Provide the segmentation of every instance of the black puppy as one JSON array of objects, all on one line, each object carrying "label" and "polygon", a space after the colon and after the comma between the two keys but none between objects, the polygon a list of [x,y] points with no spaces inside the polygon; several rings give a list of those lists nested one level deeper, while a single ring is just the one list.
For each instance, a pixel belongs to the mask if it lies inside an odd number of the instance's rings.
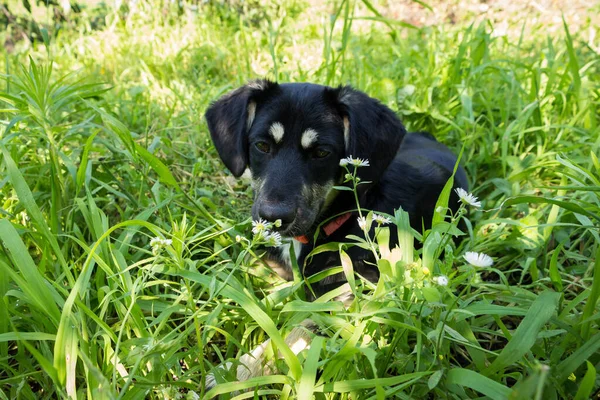
[{"label": "black puppy", "polygon": [[[369,161],[370,166],[359,168],[358,175],[364,184],[359,186],[358,193],[361,208],[393,214],[400,207],[409,213],[412,227],[418,231],[429,228],[438,196],[451,175],[457,160],[451,151],[427,133],[407,133],[401,122],[391,110],[376,100],[347,86],[336,88],[306,83],[279,84],[265,80],[256,80],[227,94],[210,106],[206,113],[209,130],[218,153],[229,170],[238,178],[248,167],[252,177],[254,196],[252,215],[254,220],[281,221],[279,231],[283,237],[291,238],[301,270],[306,277],[341,263],[337,252],[321,253],[307,260],[306,256],[315,247],[329,241],[342,242],[348,234],[363,235],[357,220],[355,197],[352,192],[332,189],[343,182],[345,171],[340,165],[340,160],[349,156]],[[271,370],[262,366],[262,354],[269,343],[265,343],[243,356],[237,369],[237,376],[240,381]],[[378,272],[372,263],[372,253],[356,246],[347,250],[355,271],[372,281],[378,280]],[[295,328],[285,340],[296,354],[308,345],[310,338],[305,329]],[[311,287],[317,296],[344,283],[343,273],[324,279]],[[289,244],[270,253],[288,273],[291,267]],[[455,187],[467,188],[467,178],[463,169],[459,168],[455,177]],[[455,212],[458,207],[458,196],[452,191],[449,207]],[[390,246],[397,244],[396,233],[391,229]],[[208,376],[207,385],[214,385],[214,376]],[[303,327],[312,327],[312,323],[306,320]]]},{"label": "black puppy", "polygon": [[[391,214],[400,207],[409,213],[412,227],[418,231],[429,228],[438,196],[452,173],[457,158],[450,150],[426,133],[408,133],[394,113],[378,101],[349,87],[334,88],[308,83],[279,84],[265,80],[257,80],[227,94],[207,109],[206,116],[211,136],[222,160],[235,177],[239,177],[248,167],[252,175],[254,193],[253,220],[282,221],[279,231],[283,237],[293,238],[299,265],[306,277],[340,263],[337,252],[323,253],[312,257],[305,266],[305,257],[314,247],[329,241],[341,242],[348,234],[361,235],[355,212],[356,202],[352,192],[334,190],[333,186],[341,184],[345,171],[340,165],[340,159],[349,156],[368,160],[371,166],[359,168],[358,175],[363,182],[371,182],[359,186],[359,199],[362,208]],[[356,272],[374,281],[379,273],[368,262],[373,254],[359,247],[353,247],[348,250]],[[340,274],[318,283],[313,289],[319,295],[340,284],[344,277]],[[271,253],[286,270],[290,268],[289,249],[284,247]],[[458,168],[454,186],[467,189],[467,179],[463,168]],[[458,198],[453,190],[449,207],[458,209]],[[392,229],[390,244],[394,245],[397,240]],[[320,225],[318,240],[313,242],[314,235]]]}]

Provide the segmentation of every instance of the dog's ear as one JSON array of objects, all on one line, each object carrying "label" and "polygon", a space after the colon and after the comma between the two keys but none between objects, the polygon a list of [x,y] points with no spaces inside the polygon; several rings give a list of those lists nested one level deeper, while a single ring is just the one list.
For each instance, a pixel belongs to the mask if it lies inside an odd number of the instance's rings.
[{"label": "dog's ear", "polygon": [[255,80],[224,95],[207,109],[205,116],[213,143],[225,165],[235,177],[240,177],[248,165],[248,132],[254,120],[260,102],[264,100],[266,96],[278,87],[277,83],[266,80]]},{"label": "dog's ear", "polygon": [[342,87],[325,89],[328,102],[333,102],[344,120],[344,136],[346,148],[346,155],[356,158],[367,159],[371,167],[360,168],[358,174],[362,180],[377,182],[396,155],[400,145],[406,133],[405,128],[393,111],[378,101],[359,91],[355,90],[349,86],[340,86]]}]

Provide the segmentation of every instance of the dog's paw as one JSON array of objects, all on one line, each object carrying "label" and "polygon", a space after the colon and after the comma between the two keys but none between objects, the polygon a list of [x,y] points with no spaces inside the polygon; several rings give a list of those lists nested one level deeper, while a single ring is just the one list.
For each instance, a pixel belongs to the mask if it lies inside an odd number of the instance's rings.
[{"label": "dog's paw", "polygon": [[[270,375],[274,373],[274,362],[265,360],[265,352],[270,344],[270,338],[255,348],[249,353],[245,354],[239,358],[238,364],[236,370],[236,380],[242,382],[254,377],[261,376]],[[311,320],[307,319],[289,333],[286,338],[285,341],[295,355],[306,349],[310,348],[312,336],[318,328],[316,324]],[[216,386],[218,382],[215,373],[210,372],[205,379],[205,386],[206,390],[210,390]],[[227,362],[216,368],[222,377],[233,367],[233,362]],[[277,358],[282,358],[281,352]]]},{"label": "dog's paw", "polygon": [[[214,388],[217,384],[217,379],[215,375],[216,374],[212,372],[208,374],[207,375],[205,379],[205,387],[206,391],[208,391]],[[233,364],[232,362],[227,362],[217,367],[217,373],[218,373],[222,376],[226,374],[231,368]]]},{"label": "dog's paw", "polygon": [[[238,365],[236,369],[236,380],[241,382],[257,376],[268,375],[272,373],[270,365],[265,365],[264,356],[265,349],[270,345],[270,339],[255,348],[250,352],[240,357]],[[206,390],[210,390],[217,385],[217,381],[215,373],[210,372],[205,379],[205,386]],[[230,371],[233,365],[233,362],[227,362],[217,368],[223,371],[216,372],[223,375]]]}]

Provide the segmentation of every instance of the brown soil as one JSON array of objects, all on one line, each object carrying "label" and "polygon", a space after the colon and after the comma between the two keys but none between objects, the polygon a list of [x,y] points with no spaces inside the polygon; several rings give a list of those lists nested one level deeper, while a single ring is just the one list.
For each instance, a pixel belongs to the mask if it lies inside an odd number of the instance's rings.
[{"label": "brown soil", "polygon": [[[431,10],[413,0],[385,0],[379,2],[378,9],[385,17],[396,20],[402,20],[418,27],[431,26],[443,24],[456,24],[467,25],[487,20],[491,21],[498,34],[520,35],[523,25],[526,31],[533,28],[545,30],[549,34],[563,30],[563,16],[568,25],[571,32],[578,32],[582,30],[589,30],[594,37],[600,28],[600,2],[593,0],[467,0],[424,0],[430,6]],[[369,11],[364,9],[364,15]]]}]

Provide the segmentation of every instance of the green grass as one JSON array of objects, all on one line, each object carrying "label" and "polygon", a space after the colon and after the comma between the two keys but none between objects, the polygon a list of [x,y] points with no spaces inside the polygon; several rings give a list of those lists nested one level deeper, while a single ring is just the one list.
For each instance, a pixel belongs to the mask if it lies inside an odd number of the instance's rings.
[{"label": "green grass", "polygon": [[[56,29],[51,8],[33,5],[40,32],[34,44],[18,40],[13,51],[0,50],[4,58],[0,93],[0,398],[48,399],[66,397],[105,399],[205,397],[204,376],[226,360],[231,362],[269,337],[283,355],[278,374],[237,384],[231,373],[209,394],[245,398],[444,398],[585,399],[598,392],[600,265],[600,56],[581,31],[563,30],[549,37],[541,25],[527,26],[521,36],[495,36],[492,24],[457,24],[418,29],[383,18],[376,3],[343,1],[331,5],[334,14],[314,13],[301,1],[283,0],[261,7],[258,2],[159,3],[140,1],[116,9],[93,2]],[[341,266],[357,296],[349,310],[333,300],[335,292],[310,304],[303,300],[305,281],[283,282],[258,263],[262,250],[251,242],[248,183],[231,179],[212,148],[202,114],[211,100],[250,79],[263,76],[285,81],[311,81],[330,85],[351,84],[396,109],[410,130],[428,130],[462,156],[475,193],[484,204],[467,215],[464,239],[457,248],[448,238],[459,218],[448,224],[438,215],[435,229],[423,235],[424,249],[385,254],[385,228],[375,241],[362,243],[380,255],[381,282],[373,287],[354,276],[350,263]],[[323,331],[310,349],[295,357],[283,343],[286,332],[311,317]],[[467,265],[462,257],[466,251],[481,251],[495,258],[492,268],[476,269]],[[413,240],[402,212],[394,216],[405,244]],[[434,285],[431,276],[448,275],[449,286]],[[156,236],[173,242],[153,249],[150,240]],[[15,32],[10,29],[0,33],[1,41]],[[27,16],[17,2],[10,9]]]}]

